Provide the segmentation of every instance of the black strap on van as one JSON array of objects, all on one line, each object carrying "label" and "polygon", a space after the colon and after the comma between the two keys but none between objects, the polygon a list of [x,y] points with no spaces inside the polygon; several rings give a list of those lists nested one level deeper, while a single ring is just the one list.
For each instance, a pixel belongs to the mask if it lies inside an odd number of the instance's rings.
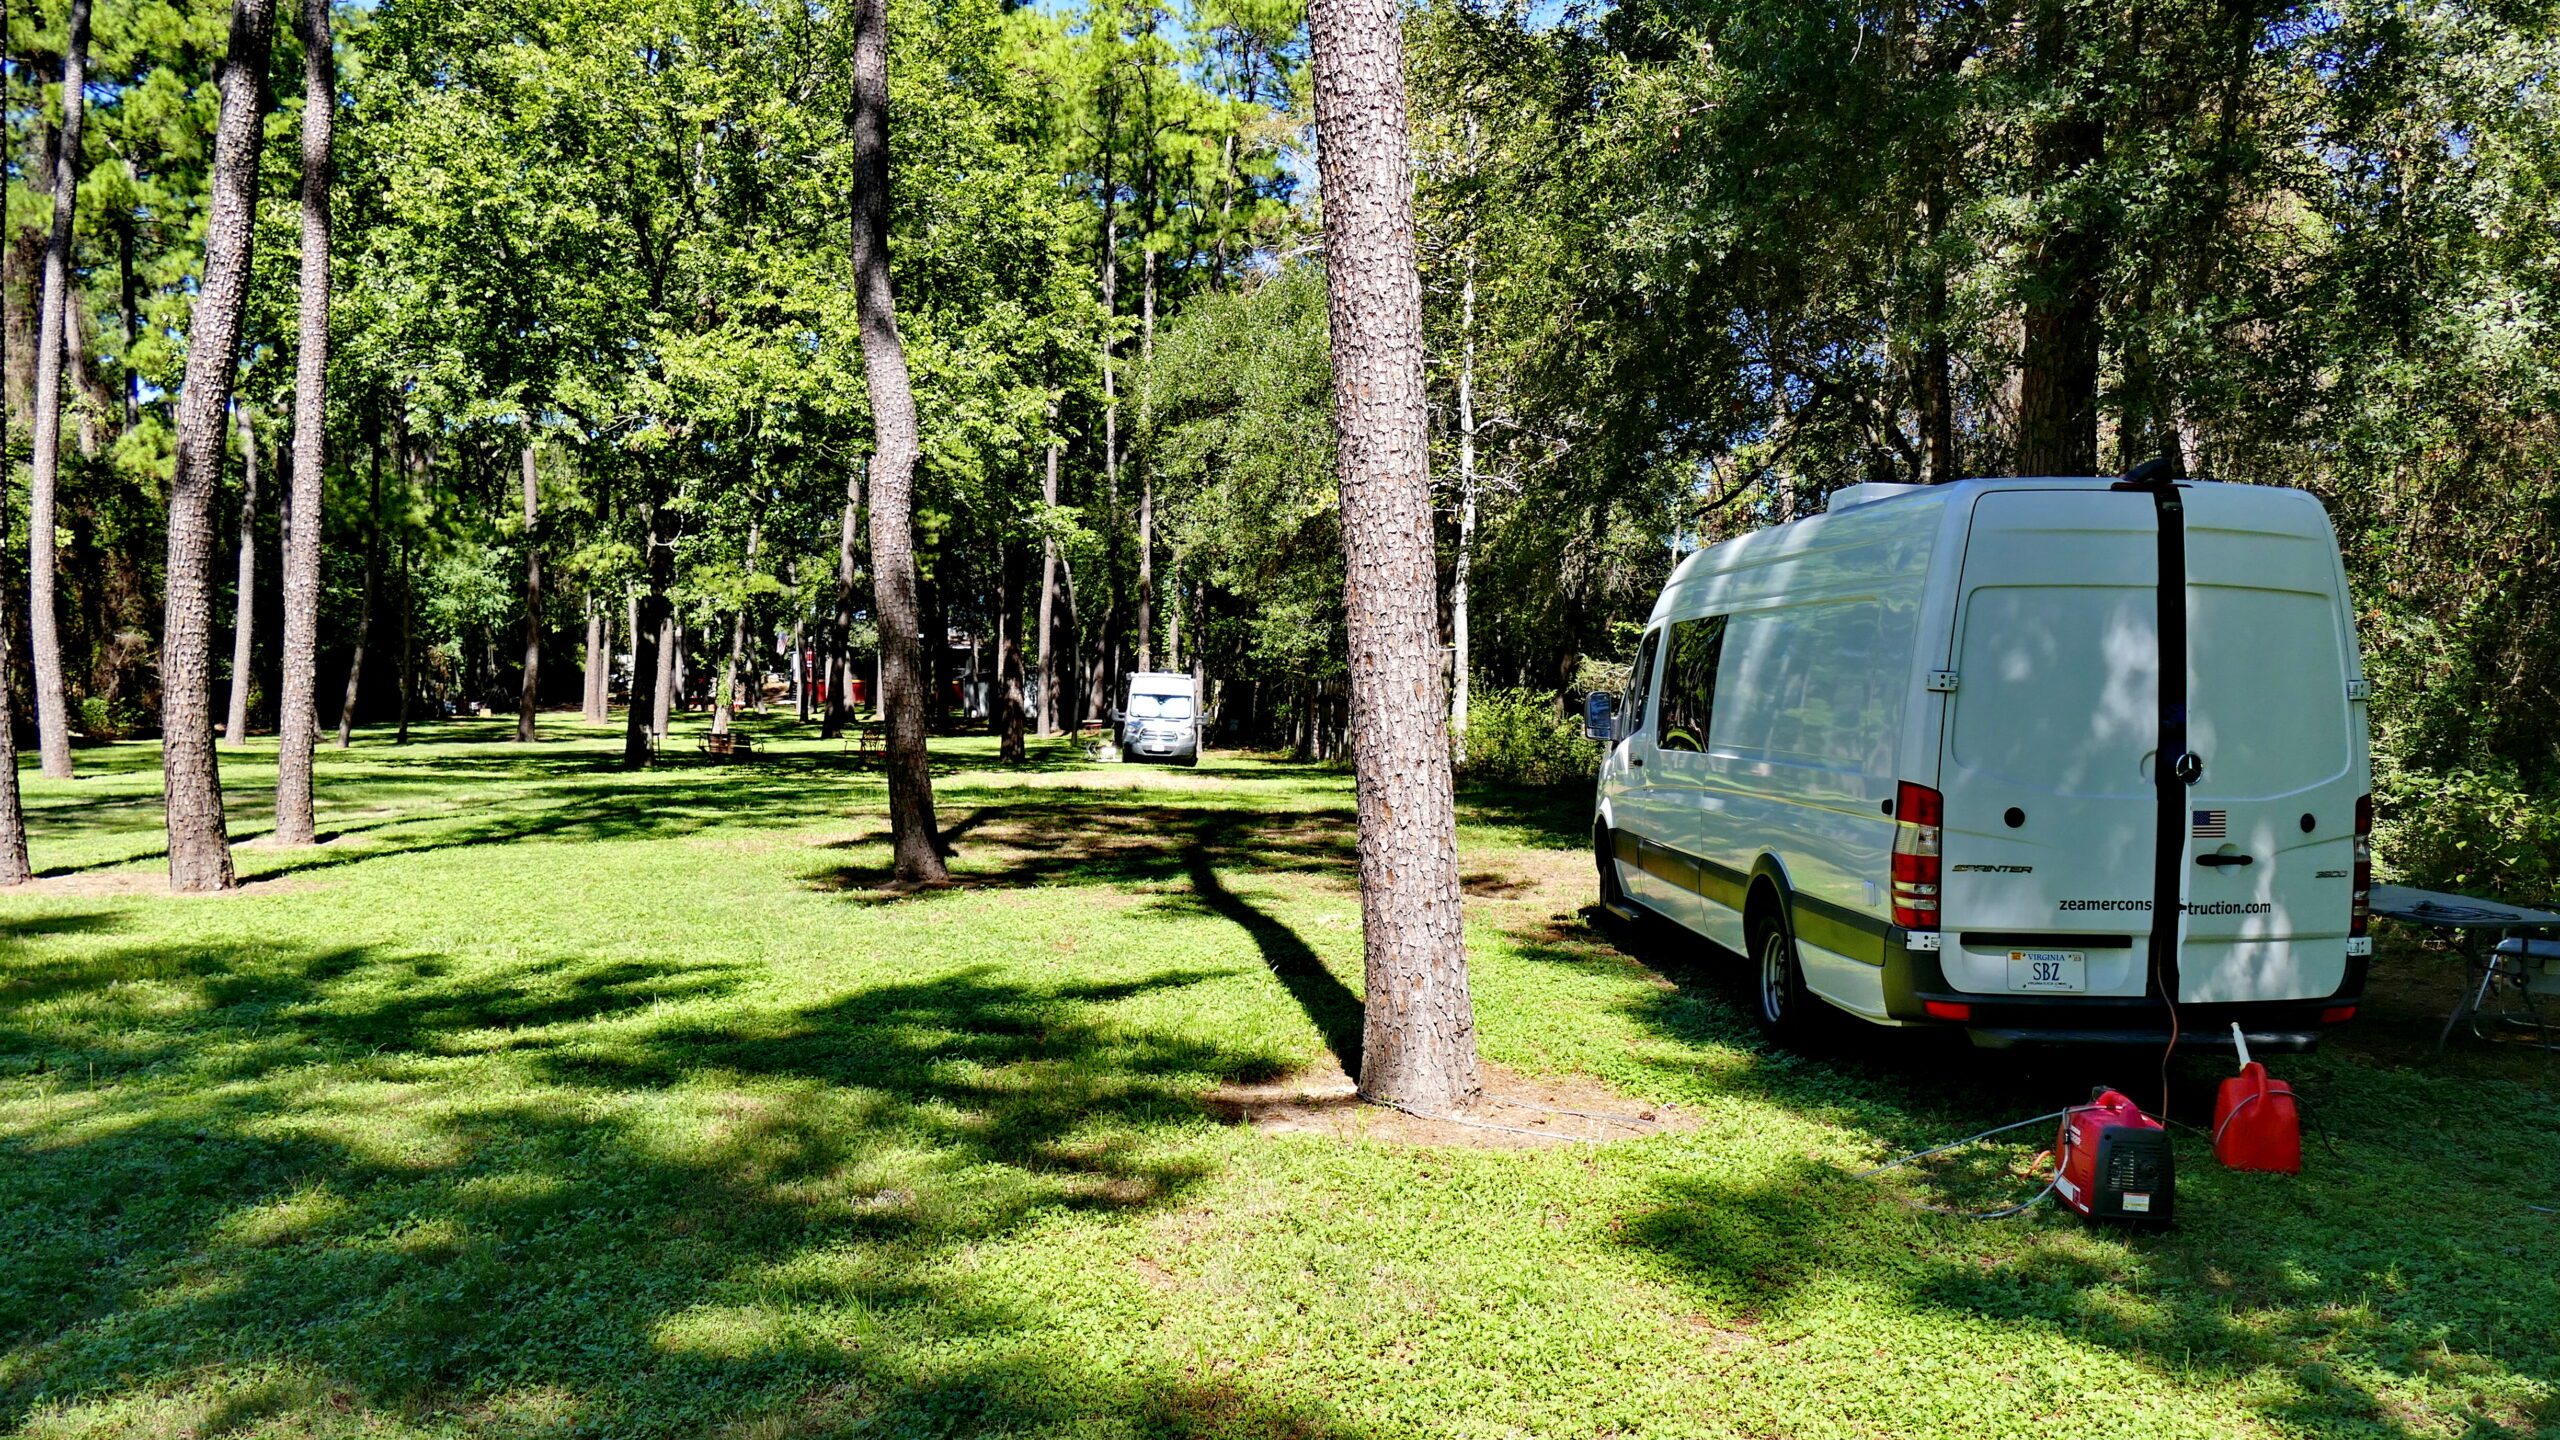
[{"label": "black strap on van", "polygon": [[2189,819],[2187,808],[2189,787],[2201,776],[2201,760],[2188,749],[2188,627],[2186,535],[2178,483],[2165,459],[2153,459],[2134,468],[2111,489],[2149,493],[2158,519],[2157,609],[2159,658],[2156,784],[2157,812],[2149,966],[2156,991],[2174,1006],[2179,984],[2180,889],[2185,866]]}]

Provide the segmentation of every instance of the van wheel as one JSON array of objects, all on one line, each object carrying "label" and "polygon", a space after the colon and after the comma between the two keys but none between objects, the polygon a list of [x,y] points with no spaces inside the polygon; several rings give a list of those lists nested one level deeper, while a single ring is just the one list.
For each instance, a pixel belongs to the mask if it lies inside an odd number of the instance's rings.
[{"label": "van wheel", "polygon": [[1769,1039],[1791,1048],[1804,1048],[1819,1036],[1824,1005],[1807,987],[1790,926],[1782,914],[1762,920],[1753,938],[1753,1020]]},{"label": "van wheel", "polygon": [[1603,906],[1621,909],[1631,908],[1625,895],[1616,869],[1614,835],[1607,826],[1596,826],[1594,833],[1594,851],[1600,899]]}]

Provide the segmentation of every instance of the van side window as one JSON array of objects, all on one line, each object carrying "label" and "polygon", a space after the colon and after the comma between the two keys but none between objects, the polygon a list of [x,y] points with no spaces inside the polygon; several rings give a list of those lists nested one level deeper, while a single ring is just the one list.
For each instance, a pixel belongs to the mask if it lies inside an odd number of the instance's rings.
[{"label": "van side window", "polygon": [[1726,627],[1726,616],[1677,623],[1670,628],[1664,665],[1660,723],[1656,743],[1659,750],[1703,752],[1708,744],[1717,677]]},{"label": "van side window", "polygon": [[1631,736],[1644,731],[1647,715],[1647,704],[1662,632],[1658,629],[1647,632],[1642,639],[1622,707],[1625,735]]}]

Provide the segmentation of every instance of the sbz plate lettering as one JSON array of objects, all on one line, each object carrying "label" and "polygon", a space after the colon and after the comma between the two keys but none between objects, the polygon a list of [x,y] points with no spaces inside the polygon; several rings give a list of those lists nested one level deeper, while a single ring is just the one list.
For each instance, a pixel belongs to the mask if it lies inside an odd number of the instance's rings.
[{"label": "sbz plate lettering", "polygon": [[2014,950],[2009,953],[2007,971],[2007,989],[2014,992],[2084,993],[2086,989],[2085,952],[2037,950]]}]

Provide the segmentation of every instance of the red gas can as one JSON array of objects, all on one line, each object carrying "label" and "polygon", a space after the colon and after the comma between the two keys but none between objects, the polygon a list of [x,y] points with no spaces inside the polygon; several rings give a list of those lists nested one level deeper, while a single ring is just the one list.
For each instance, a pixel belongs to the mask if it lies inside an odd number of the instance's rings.
[{"label": "red gas can", "polygon": [[2166,1226],[2174,1215],[2173,1158],[2166,1130],[2120,1092],[2101,1088],[2086,1106],[2074,1107],[2062,1120],[2056,1143],[2057,1169],[2055,1188],[2067,1206],[2087,1218]]},{"label": "red gas can", "polygon": [[2262,1063],[2245,1062],[2239,1075],[2222,1082],[2218,1094],[2213,1131],[2213,1153],[2222,1164],[2233,1169],[2299,1173],[2301,1166],[2301,1141],[2297,1106],[2288,1084],[2270,1077]]}]

